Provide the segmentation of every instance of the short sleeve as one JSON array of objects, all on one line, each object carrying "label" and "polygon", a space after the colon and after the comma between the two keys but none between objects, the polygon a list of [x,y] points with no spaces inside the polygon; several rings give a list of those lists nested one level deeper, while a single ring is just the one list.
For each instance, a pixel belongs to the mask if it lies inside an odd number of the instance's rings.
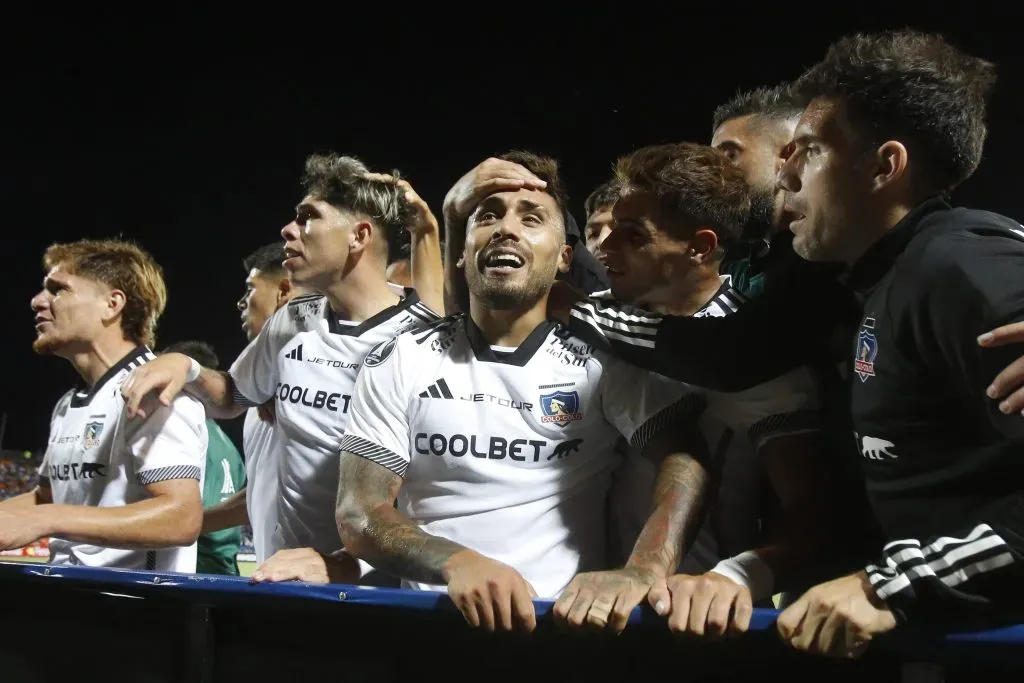
[{"label": "short sleeve", "polygon": [[601,391],[602,406],[605,417],[627,440],[634,449],[642,450],[655,435],[667,426],[680,423],[696,416],[703,410],[703,398],[690,386],[655,373],[643,370],[615,358],[607,358],[603,369]]},{"label": "short sleeve", "polygon": [[914,334],[920,355],[930,372],[945,378],[985,411],[993,425],[1004,435],[1019,442],[1024,442],[1024,424],[1019,415],[1004,415],[998,411],[998,402],[988,398],[984,392],[997,374],[1024,354],[1024,345],[1014,344],[996,348],[982,348],[977,341],[978,335],[1000,326],[1024,320],[1024,239],[1002,231],[994,234],[956,233],[934,241],[925,257],[929,275],[915,290],[921,298],[911,303]]},{"label": "short sleeve", "polygon": [[205,468],[208,439],[205,411],[201,403],[187,395],[180,395],[168,406],[162,406],[143,419],[130,420],[122,416],[121,423],[124,433],[124,444],[131,454],[138,484],[145,486],[173,479],[193,479],[200,481]]},{"label": "short sleeve", "polygon": [[741,392],[707,392],[708,413],[737,432],[746,434],[757,448],[773,438],[820,430],[822,427],[818,385],[811,370],[805,367],[790,372]]},{"label": "short sleeve", "polygon": [[368,459],[390,470],[400,477],[404,477],[410,463],[408,407],[409,403],[407,374],[413,370],[408,358],[403,359],[401,337],[396,337],[376,345],[367,355],[355,385],[346,431],[339,450]]},{"label": "short sleeve", "polygon": [[240,354],[228,371],[235,386],[235,404],[246,406],[260,405],[274,396],[278,381],[277,356],[289,339],[295,335],[289,324],[288,306],[283,306],[267,322],[261,332]]}]

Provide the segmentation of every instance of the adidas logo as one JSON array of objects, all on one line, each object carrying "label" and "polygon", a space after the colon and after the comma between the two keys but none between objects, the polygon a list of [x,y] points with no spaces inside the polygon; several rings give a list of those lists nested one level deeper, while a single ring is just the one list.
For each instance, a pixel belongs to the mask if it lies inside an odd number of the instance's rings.
[{"label": "adidas logo", "polygon": [[454,398],[445,380],[442,378],[433,383],[424,391],[419,394],[419,397],[424,398],[435,398],[452,399]]},{"label": "adidas logo", "polygon": [[291,351],[285,355],[285,358],[294,360],[303,361],[302,349],[304,345],[300,344]]}]

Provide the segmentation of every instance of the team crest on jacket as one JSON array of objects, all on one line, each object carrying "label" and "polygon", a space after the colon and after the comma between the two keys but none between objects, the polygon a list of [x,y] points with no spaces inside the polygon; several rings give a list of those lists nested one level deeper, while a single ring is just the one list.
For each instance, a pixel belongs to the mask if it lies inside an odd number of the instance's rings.
[{"label": "team crest on jacket", "polygon": [[583,415],[580,411],[580,403],[578,391],[556,391],[551,393],[541,395],[540,400],[541,409],[543,414],[541,418],[541,423],[555,423],[562,428],[571,422],[583,419]]},{"label": "team crest on jacket", "polygon": [[854,370],[863,382],[875,375],[874,363],[878,350],[877,339],[874,334],[875,318],[868,317],[864,319],[858,335],[855,358],[855,365]]},{"label": "team crest on jacket", "polygon": [[89,449],[98,446],[100,443],[100,437],[103,431],[104,423],[96,422],[90,422],[86,424],[83,436],[83,449]]},{"label": "team crest on jacket", "polygon": [[392,355],[397,343],[397,337],[393,337],[376,345],[369,351],[364,360],[365,367],[376,367],[382,364]]}]

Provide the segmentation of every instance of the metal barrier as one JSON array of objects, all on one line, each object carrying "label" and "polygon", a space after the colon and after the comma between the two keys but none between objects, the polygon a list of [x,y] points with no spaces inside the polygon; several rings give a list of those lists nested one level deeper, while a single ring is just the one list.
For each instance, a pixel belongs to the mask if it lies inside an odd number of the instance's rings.
[{"label": "metal barrier", "polygon": [[290,583],[253,585],[239,578],[0,563],[0,591],[6,604],[0,610],[0,682],[24,681],[241,682],[283,680],[287,683],[316,680],[386,682],[435,677],[449,683],[457,681],[626,681],[736,681],[780,675],[787,681],[953,681],[1022,680],[1024,668],[1024,625],[980,633],[931,638],[905,633],[881,641],[856,663],[797,654],[780,643],[774,633],[775,610],[755,610],[750,633],[739,639],[717,642],[689,640],[670,635],[662,619],[646,608],[635,610],[624,635],[568,632],[557,629],[550,618],[552,601],[537,600],[538,628],[533,634],[488,634],[468,628],[446,595],[393,589]]}]

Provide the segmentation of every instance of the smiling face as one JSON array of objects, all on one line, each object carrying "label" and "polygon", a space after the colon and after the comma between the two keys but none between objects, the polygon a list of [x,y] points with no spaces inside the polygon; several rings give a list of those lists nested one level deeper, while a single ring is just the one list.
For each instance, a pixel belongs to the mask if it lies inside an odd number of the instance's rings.
[{"label": "smiling face", "polygon": [[554,197],[544,192],[528,190],[491,194],[478,205],[468,223],[463,263],[470,295],[494,309],[509,309],[533,305],[548,294],[558,272],[566,272],[571,258],[571,248],[566,244],[562,213]]}]

